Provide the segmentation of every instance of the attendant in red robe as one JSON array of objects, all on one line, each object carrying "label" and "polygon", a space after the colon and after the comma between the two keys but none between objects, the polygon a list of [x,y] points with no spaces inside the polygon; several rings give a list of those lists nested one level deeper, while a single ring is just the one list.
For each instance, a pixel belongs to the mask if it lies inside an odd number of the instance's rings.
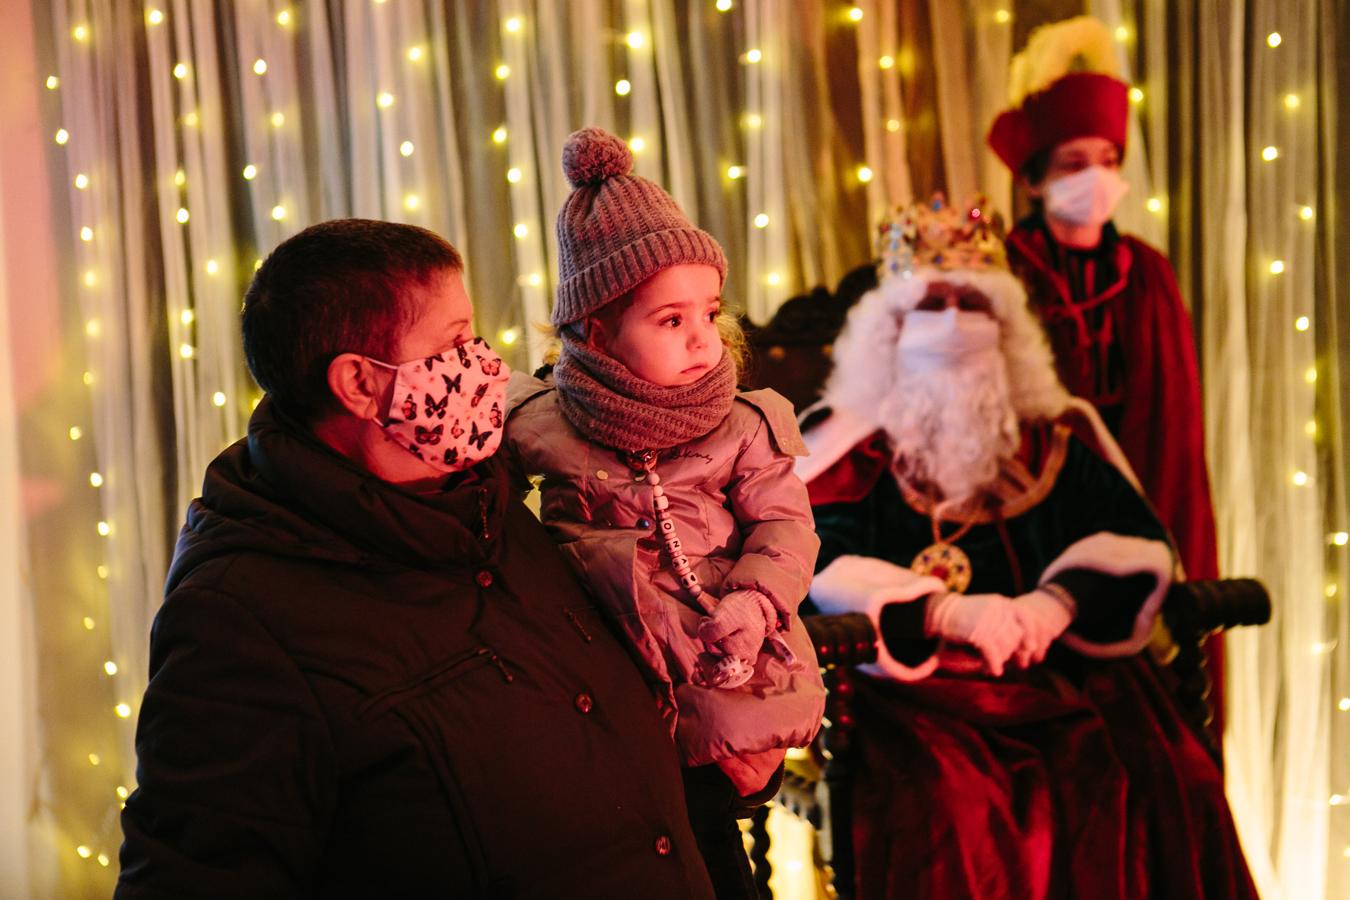
[{"label": "attendant in red robe", "polygon": [[1121,453],[1091,406],[1065,392],[1020,283],[1004,266],[1002,245],[979,208],[954,210],[938,202],[904,211],[883,229],[883,281],[854,307],[834,349],[835,364],[819,415],[807,415],[809,455],[797,464],[810,492],[822,546],[810,597],[824,613],[865,612],[880,634],[879,661],[854,677],[853,874],[860,898],[973,898],[977,900],[1254,898],[1256,894],[1240,849],[1217,767],[1178,713],[1144,649],[1175,567],[1172,547]]},{"label": "attendant in red robe", "polygon": [[1007,236],[1008,253],[1013,270],[1023,279],[1033,307],[1049,333],[1060,377],[1070,392],[1093,403],[1120,444],[1161,519],[1174,538],[1187,578],[1204,580],[1218,576],[1214,521],[1205,456],[1200,382],[1190,320],[1170,265],[1162,253],[1135,237],[1120,234],[1110,219],[1126,187],[1120,176],[1129,113],[1128,86],[1116,77],[1116,47],[1103,23],[1082,16],[1037,30],[1012,65],[1012,93],[1022,99],[995,120],[987,142],[1032,196],[1036,209]]}]

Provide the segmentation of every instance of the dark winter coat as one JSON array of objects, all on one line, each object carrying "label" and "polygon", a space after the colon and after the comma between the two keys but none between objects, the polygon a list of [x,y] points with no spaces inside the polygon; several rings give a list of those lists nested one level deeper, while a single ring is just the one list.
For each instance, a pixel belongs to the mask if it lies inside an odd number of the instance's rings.
[{"label": "dark winter coat", "polygon": [[479,897],[710,898],[711,889],[687,822],[676,755],[652,698],[632,661],[607,629],[542,527],[509,493],[503,467],[492,459],[433,496],[408,493],[369,475],[281,417],[265,400],[250,423],[249,436],[222,453],[208,470],[202,497],[189,510],[151,638],[151,671],[137,730],[138,787],[126,804],[118,897]]}]

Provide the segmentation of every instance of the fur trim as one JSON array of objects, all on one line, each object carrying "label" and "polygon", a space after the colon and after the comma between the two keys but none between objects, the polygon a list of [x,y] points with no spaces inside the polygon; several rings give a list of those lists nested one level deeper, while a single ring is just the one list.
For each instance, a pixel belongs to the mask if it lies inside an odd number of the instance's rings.
[{"label": "fur trim", "polygon": [[[1157,582],[1136,615],[1131,635],[1127,639],[1107,644],[1092,643],[1068,630],[1058,639],[1072,649],[1086,656],[1102,658],[1129,656],[1142,650],[1147,644],[1164,598],[1172,582],[1173,561],[1171,549],[1162,541],[1104,532],[1100,532],[1077,541],[1052,561],[1041,576],[1040,584],[1045,584],[1057,574],[1070,569],[1087,569],[1110,575],[1123,576],[1144,573],[1154,574]],[[1085,598],[1075,598],[1081,608]]]},{"label": "fur trim", "polygon": [[1077,72],[1088,72],[1107,75],[1120,80],[1121,74],[1118,47],[1106,25],[1096,18],[1084,15],[1045,25],[1033,31],[1024,49],[1012,59],[1009,76],[1009,100],[1012,107],[1018,107],[1028,95],[1044,90],[1066,75]]},{"label": "fur trim", "polygon": [[814,577],[809,595],[820,610],[828,614],[851,613],[865,613],[877,631],[878,662],[857,666],[864,673],[905,681],[917,681],[929,677],[938,667],[938,657],[935,653],[917,667],[907,666],[892,657],[880,636],[880,612],[886,604],[914,602],[928,596],[947,592],[945,585],[933,576],[921,576],[911,570],[877,558],[852,555],[846,555],[837,558]]},{"label": "fur trim", "polygon": [[[827,418],[801,435],[809,455],[799,457],[795,463],[795,473],[804,483],[808,483],[828,470],[877,429],[876,425],[849,410],[843,409],[832,409]],[[818,403],[803,413],[803,418],[824,407]]]},{"label": "fur trim", "polygon": [[890,278],[862,298],[850,312],[832,353],[836,364],[824,389],[822,402],[837,410],[847,410],[872,425],[872,431],[882,426],[878,412],[895,386],[897,341],[903,318],[925,295],[929,281],[940,280],[956,285],[972,287],[987,297],[1001,326],[1000,347],[1008,365],[1013,407],[1020,420],[1035,421],[1056,418],[1068,404],[1069,396],[1055,374],[1052,352],[1043,330],[1028,308],[1025,290],[1016,277],[1006,270],[955,270],[948,272],[925,271],[913,278]]}]

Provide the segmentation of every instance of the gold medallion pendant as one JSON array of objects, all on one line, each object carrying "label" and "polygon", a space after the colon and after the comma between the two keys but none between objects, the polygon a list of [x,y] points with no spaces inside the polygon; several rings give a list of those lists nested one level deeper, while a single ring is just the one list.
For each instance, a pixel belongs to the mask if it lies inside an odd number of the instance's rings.
[{"label": "gold medallion pendant", "polygon": [[924,549],[915,557],[910,566],[912,570],[921,575],[931,575],[944,583],[949,590],[959,593],[963,592],[969,586],[972,575],[971,563],[965,552],[955,545],[943,541],[939,541]]}]

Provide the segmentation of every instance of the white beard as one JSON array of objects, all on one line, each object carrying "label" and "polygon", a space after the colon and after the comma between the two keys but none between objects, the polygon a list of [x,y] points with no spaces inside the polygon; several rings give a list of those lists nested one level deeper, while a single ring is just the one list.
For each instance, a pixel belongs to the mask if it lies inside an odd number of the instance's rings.
[{"label": "white beard", "polygon": [[937,489],[942,500],[958,505],[995,483],[1001,460],[1012,458],[1020,444],[1018,421],[1011,396],[1007,366],[1001,353],[995,348],[969,355],[937,371],[913,371],[899,359],[894,384],[877,412],[893,447],[898,468],[905,477]]}]

